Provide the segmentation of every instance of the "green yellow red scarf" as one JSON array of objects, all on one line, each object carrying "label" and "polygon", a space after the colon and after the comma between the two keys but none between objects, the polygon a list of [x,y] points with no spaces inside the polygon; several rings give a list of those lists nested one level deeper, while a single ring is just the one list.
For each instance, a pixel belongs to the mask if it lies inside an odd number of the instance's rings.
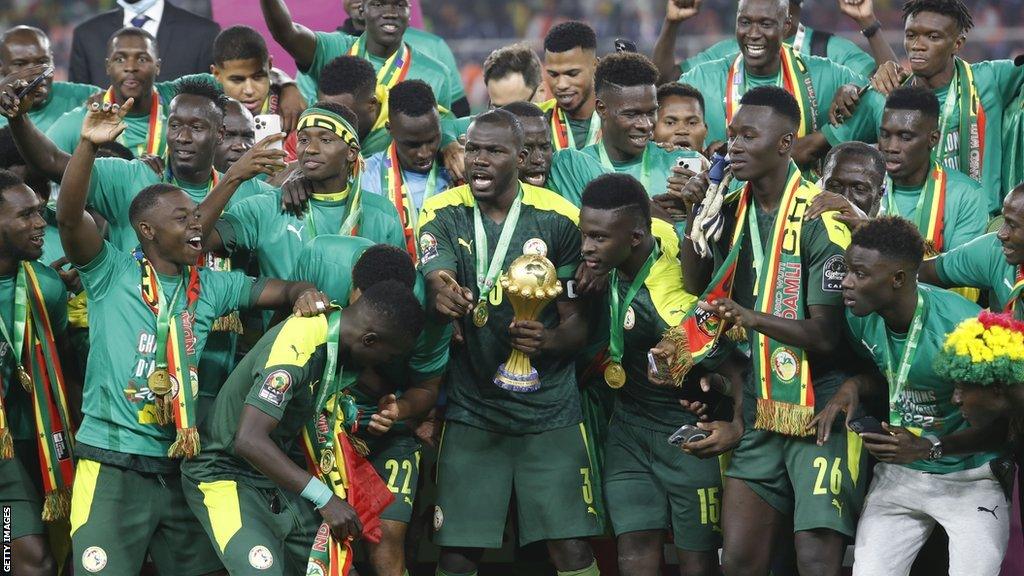
[{"label": "green yellow red scarf", "polygon": [[[783,45],[780,50],[781,58],[781,65],[776,84],[794,96],[799,106],[801,118],[797,136],[802,137],[817,131],[817,105],[814,87],[807,67],[802,57],[795,53],[791,46]],[[740,101],[746,90],[746,76],[742,54],[736,56],[729,69],[725,94],[726,124],[730,123],[740,105]]]},{"label": "green yellow red scarf", "polygon": [[[935,255],[943,252],[945,248],[943,242],[945,201],[947,192],[948,176],[944,168],[939,163],[935,163],[927,178],[919,197],[913,223],[922,234],[926,242],[928,254]],[[890,177],[886,176],[885,188],[887,197],[886,201],[881,203],[879,215],[887,214],[901,216],[896,208],[894,187]]]},{"label": "green yellow red scarf", "polygon": [[[545,112],[550,114],[550,121],[551,139],[554,150],[573,149],[577,148],[572,130],[565,112],[557,104],[557,100],[551,99],[540,104],[540,108]],[[587,140],[583,146],[588,146],[596,143],[601,140],[602,135],[600,118],[595,110],[591,118]]]},{"label": "green yellow red scarf", "polygon": [[[166,143],[164,123],[164,114],[163,105],[156,90],[154,89],[151,96],[147,142],[143,153],[153,156],[163,157],[166,152]],[[114,97],[113,88],[111,86],[104,95],[103,102],[107,104],[116,102]],[[123,144],[123,134],[116,139]],[[139,150],[133,150],[139,156]]]}]

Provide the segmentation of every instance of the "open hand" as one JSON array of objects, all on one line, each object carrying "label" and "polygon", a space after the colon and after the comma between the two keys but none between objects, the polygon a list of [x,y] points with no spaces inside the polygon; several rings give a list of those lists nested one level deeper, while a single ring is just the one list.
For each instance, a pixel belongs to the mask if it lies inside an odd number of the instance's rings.
[{"label": "open hand", "polygon": [[293,314],[297,316],[308,317],[312,317],[326,312],[330,304],[330,298],[319,290],[314,289],[310,289],[301,293],[293,305]]},{"label": "open hand", "polygon": [[85,117],[81,131],[81,138],[97,146],[112,142],[127,128],[123,120],[134,103],[134,98],[129,98],[122,106],[115,103],[91,104]]},{"label": "open hand", "polygon": [[698,304],[703,310],[714,313],[725,322],[743,328],[752,328],[755,320],[754,312],[739,305],[730,298],[717,298],[712,302],[702,301]]}]

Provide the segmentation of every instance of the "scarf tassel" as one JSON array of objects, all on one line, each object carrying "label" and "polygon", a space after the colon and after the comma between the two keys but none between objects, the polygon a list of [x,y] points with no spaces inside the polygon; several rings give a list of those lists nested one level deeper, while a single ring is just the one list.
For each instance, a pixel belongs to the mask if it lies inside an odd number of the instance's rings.
[{"label": "scarf tassel", "polygon": [[193,427],[181,428],[177,430],[177,435],[175,440],[168,450],[168,457],[173,458],[191,458],[197,455],[200,451],[200,440],[197,428]]},{"label": "scarf tassel", "polygon": [[764,398],[757,398],[757,405],[756,416],[754,428],[773,431],[787,436],[804,437],[813,434],[813,430],[809,431],[808,426],[814,417],[814,407],[787,403]]},{"label": "scarf tassel", "polygon": [[238,334],[243,334],[243,327],[238,311],[234,311],[226,315],[218,318],[214,322],[211,328],[211,331],[216,332],[228,332]]},{"label": "scarf tassel", "polygon": [[13,438],[8,428],[0,428],[0,459],[10,459],[14,457]]},{"label": "scarf tassel", "polygon": [[675,347],[677,351],[669,368],[675,387],[681,387],[685,377],[694,364],[693,357],[689,347],[689,339],[687,333],[680,326],[675,326],[665,331],[662,338],[670,341]]},{"label": "scarf tassel", "polygon": [[740,326],[732,325],[726,332],[727,337],[734,342],[743,342],[747,341],[748,337],[746,329]]},{"label": "scarf tassel", "polygon": [[71,487],[63,487],[47,494],[44,499],[42,514],[42,520],[48,522],[68,518],[70,514],[71,502]]}]

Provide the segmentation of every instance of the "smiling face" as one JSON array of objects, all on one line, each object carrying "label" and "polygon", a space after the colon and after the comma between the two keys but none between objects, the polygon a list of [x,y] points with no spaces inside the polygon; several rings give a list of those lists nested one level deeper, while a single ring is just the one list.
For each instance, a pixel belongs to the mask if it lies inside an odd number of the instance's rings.
[{"label": "smiling face", "polygon": [[211,169],[215,150],[223,135],[223,116],[212,101],[207,98],[191,94],[182,94],[172,99],[167,124],[166,138],[172,173],[179,175],[208,175]]},{"label": "smiling face", "polygon": [[202,228],[199,218],[198,206],[182,189],[161,193],[157,200],[139,220],[136,226],[138,237],[168,261],[182,266],[195,264],[202,253]]},{"label": "smiling face", "polygon": [[594,50],[585,50],[579,47],[563,52],[555,52],[545,51],[544,65],[547,82],[549,90],[561,109],[571,115],[577,111],[591,98],[594,88],[594,75],[596,70],[597,60]]},{"label": "smiling face", "polygon": [[[0,76],[5,76],[32,66],[45,65],[53,66],[53,59],[49,41],[46,36],[42,36],[31,29],[22,29],[15,32],[9,33],[4,43],[0,45]],[[52,76],[42,82],[33,92],[34,96],[33,108],[37,108],[44,104],[50,93],[53,81]]]},{"label": "smiling face", "polygon": [[1024,186],[1018,186],[1006,196],[1003,202],[1002,213],[1004,219],[997,231],[997,237],[1001,243],[1004,256],[1008,264],[1016,266],[1024,263]]},{"label": "smiling face", "polygon": [[515,146],[513,129],[497,121],[480,122],[474,120],[467,132],[467,142],[465,148],[465,170],[473,196],[479,201],[494,202],[513,186],[518,176],[517,166],[525,162],[526,152],[523,148]]},{"label": "smiling face", "polygon": [[40,198],[26,185],[19,184],[0,191],[0,242],[0,248],[17,261],[29,261],[38,259],[42,255],[44,234],[46,223],[42,215],[44,205]]},{"label": "smiling face", "polygon": [[378,43],[384,46],[397,46],[401,43],[404,33],[408,26],[410,14],[409,0],[365,0],[363,4],[363,12],[365,20],[366,32]]},{"label": "smiling face", "polygon": [[532,185],[542,187],[546,184],[551,165],[554,152],[551,141],[551,137],[546,119],[542,116],[536,116],[524,117],[518,117],[524,129],[524,148],[526,152],[526,158],[523,165],[519,167],[519,176],[522,181]]},{"label": "smiling face", "polygon": [[259,114],[269,94],[271,85],[270,77],[271,61],[262,61],[259,57],[250,59],[228,60],[220,65],[213,65],[213,74],[216,80],[222,84],[224,93],[228,96],[240,102],[254,114]]},{"label": "smiling face", "polygon": [[653,137],[656,142],[672,144],[696,151],[703,151],[703,144],[707,134],[707,128],[699,102],[695,98],[674,95],[663,98],[659,101],[658,119],[654,129]]},{"label": "smiling face", "polygon": [[728,128],[728,146],[732,172],[737,179],[748,181],[756,180],[778,168],[780,163],[788,164],[795,135],[794,131],[781,114],[766,106],[743,105],[738,110]]},{"label": "smiling face", "polygon": [[898,290],[903,287],[907,279],[907,273],[899,263],[883,257],[877,250],[865,248],[852,244],[847,250],[845,259],[848,271],[842,282],[844,304],[855,316],[862,317],[890,306],[896,298]]},{"label": "smiling face", "polygon": [[778,64],[780,57],[780,51],[788,19],[788,2],[780,2],[776,0],[742,0],[738,6],[736,22],[736,37],[747,69],[755,74],[774,69]]},{"label": "smiling face", "polygon": [[389,118],[388,129],[395,143],[400,165],[402,169],[424,174],[430,172],[439,149],[441,140],[440,119],[435,109],[418,117],[409,116],[401,112],[391,114]]},{"label": "smiling face", "polygon": [[926,11],[907,17],[905,24],[904,46],[913,73],[924,78],[929,78],[942,72],[952,65],[952,59],[964,44],[965,38],[960,32],[954,19],[945,15]]},{"label": "smiling face", "polygon": [[223,123],[224,127],[223,136],[215,149],[214,166],[218,171],[225,172],[247,151],[255,145],[255,127],[254,118],[247,108],[233,99],[227,105]]},{"label": "smiling face", "polygon": [[653,130],[658,117],[657,91],[655,85],[639,85],[641,86],[611,87],[602,90],[601,96],[597,101],[597,110],[602,120],[602,138],[607,146],[627,158],[639,156],[653,136]]},{"label": "smiling face", "polygon": [[106,69],[119,102],[135,97],[137,106],[148,106],[154,80],[159,73],[160,63],[156,56],[156,48],[154,43],[146,37],[133,34],[125,34],[112,39],[106,63]]},{"label": "smiling face", "polygon": [[582,238],[581,253],[585,264],[595,275],[602,276],[626,262],[633,250],[642,242],[644,235],[643,230],[638,227],[637,218],[628,210],[602,210],[585,206],[581,209],[579,221]]},{"label": "smiling face", "polygon": [[[937,120],[926,116],[919,110],[895,110],[885,109],[879,129],[878,148],[883,154],[887,172],[892,179],[898,183],[915,180],[921,176],[926,177],[931,161],[931,151],[937,144],[940,136],[937,127]],[[917,184],[917,182],[908,182],[908,184]]]},{"label": "smiling face", "polygon": [[310,126],[299,131],[297,137],[297,156],[304,175],[312,181],[322,181],[340,177],[347,180],[351,164],[355,161],[359,149],[350,146],[332,131],[321,127]]}]

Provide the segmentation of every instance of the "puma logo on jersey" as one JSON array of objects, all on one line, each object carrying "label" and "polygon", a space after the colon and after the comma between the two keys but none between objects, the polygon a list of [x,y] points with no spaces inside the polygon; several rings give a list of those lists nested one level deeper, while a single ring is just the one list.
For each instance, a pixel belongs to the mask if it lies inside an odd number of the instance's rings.
[{"label": "puma logo on jersey", "polygon": [[834,498],[833,498],[831,502],[832,505],[837,509],[839,518],[840,517],[842,517],[842,508],[843,508],[842,504],[838,499]]},{"label": "puma logo on jersey", "polygon": [[977,507],[977,511],[990,513],[994,518],[998,519],[998,518],[995,512],[998,508],[998,505],[991,509],[990,509],[980,506]]},{"label": "puma logo on jersey", "polygon": [[1004,278],[1003,281],[1006,286],[1012,291],[1013,289],[1013,285],[1008,279]]},{"label": "puma logo on jersey", "polygon": [[294,344],[290,344],[290,349],[295,353],[296,359],[295,357],[296,363],[304,354],[304,352],[300,351]]},{"label": "puma logo on jersey", "polygon": [[287,224],[287,231],[294,233],[301,243],[302,239],[301,233],[304,228],[304,224],[297,229],[291,224]]},{"label": "puma logo on jersey", "polygon": [[411,507],[413,506],[413,502],[411,498],[408,496],[404,496],[403,499],[405,504],[406,504]]},{"label": "puma logo on jersey", "polygon": [[873,345],[869,345],[866,341],[862,339],[861,341],[863,346],[867,349],[872,356],[876,355],[875,354],[875,349],[876,349],[878,345],[877,344]]},{"label": "puma logo on jersey", "polygon": [[469,253],[471,254],[473,253],[472,246],[472,240],[468,242],[462,238],[460,236],[457,240],[459,245],[464,246]]}]

